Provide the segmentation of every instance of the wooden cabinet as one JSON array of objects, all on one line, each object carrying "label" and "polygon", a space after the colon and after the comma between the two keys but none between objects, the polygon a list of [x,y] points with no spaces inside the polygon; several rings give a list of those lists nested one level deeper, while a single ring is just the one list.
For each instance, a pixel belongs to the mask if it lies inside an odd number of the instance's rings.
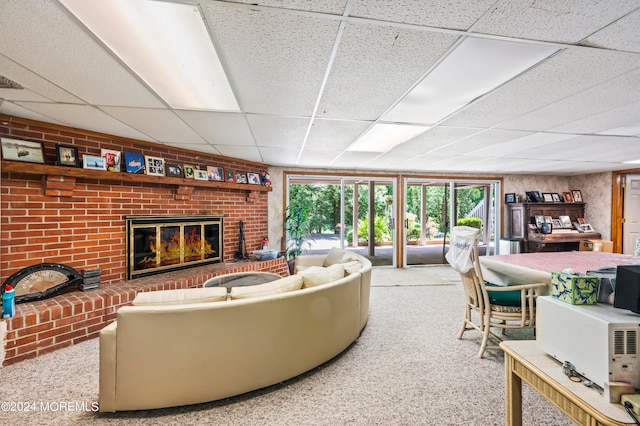
[{"label": "wooden cabinet", "polygon": [[560,216],[569,216],[572,223],[576,222],[576,218],[584,216],[585,203],[535,203],[525,202],[523,203],[511,203],[507,204],[508,215],[507,220],[508,232],[508,238],[522,240],[521,247],[522,252],[554,251],[565,251],[578,250],[580,241],[588,239],[600,239],[600,234],[595,232],[587,233],[543,234],[536,232],[529,232],[529,223],[535,223],[535,215],[550,216],[556,219]]}]

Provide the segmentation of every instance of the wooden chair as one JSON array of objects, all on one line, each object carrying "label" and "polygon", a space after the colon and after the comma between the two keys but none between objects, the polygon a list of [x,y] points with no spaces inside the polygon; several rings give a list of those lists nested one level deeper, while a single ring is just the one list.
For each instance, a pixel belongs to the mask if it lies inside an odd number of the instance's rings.
[{"label": "wooden chair", "polygon": [[[535,327],[535,299],[547,285],[546,283],[537,283],[522,285],[499,286],[486,282],[483,277],[478,255],[478,240],[476,239],[470,251],[473,267],[465,272],[460,272],[466,300],[464,320],[457,339],[462,339],[464,333],[469,330],[475,330],[481,333],[483,337],[478,357],[482,358],[486,349],[500,349],[498,345],[503,339],[491,330],[493,329],[501,329],[504,336],[507,329],[522,329]],[[490,344],[490,339],[496,342],[496,344]]]}]

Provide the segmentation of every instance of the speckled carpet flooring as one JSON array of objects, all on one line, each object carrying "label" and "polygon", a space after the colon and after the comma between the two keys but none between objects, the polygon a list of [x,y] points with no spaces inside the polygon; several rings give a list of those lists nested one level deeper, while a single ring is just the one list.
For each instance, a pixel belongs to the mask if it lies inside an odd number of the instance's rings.
[{"label": "speckled carpet flooring", "polygon": [[[0,424],[9,425],[219,425],[503,425],[505,420],[503,354],[496,351],[487,351],[484,359],[477,359],[480,338],[478,333],[468,332],[463,340],[456,340],[463,314],[462,290],[458,276],[445,265],[408,269],[373,269],[369,321],[360,338],[345,352],[331,361],[301,376],[268,388],[225,400],[177,408],[109,414],[91,412],[98,400],[98,338],[83,343],[0,369],[0,402],[13,401],[22,405],[22,412],[0,411]],[[572,425],[570,421],[542,397],[523,385],[524,425]],[[532,334],[519,337],[533,338]]]}]

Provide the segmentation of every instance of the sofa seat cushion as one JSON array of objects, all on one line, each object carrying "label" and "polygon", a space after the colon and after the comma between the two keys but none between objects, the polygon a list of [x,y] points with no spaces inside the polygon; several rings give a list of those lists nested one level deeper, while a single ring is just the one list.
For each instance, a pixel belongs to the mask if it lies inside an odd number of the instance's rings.
[{"label": "sofa seat cushion", "polygon": [[303,288],[309,288],[339,280],[345,276],[345,269],[343,264],[339,263],[327,267],[313,266],[304,269],[297,274],[302,277],[303,283]]},{"label": "sofa seat cushion", "polygon": [[227,291],[226,287],[210,287],[206,288],[196,288],[142,292],[137,294],[132,303],[134,306],[149,305],[170,305],[177,304],[200,303],[223,301],[227,299]]},{"label": "sofa seat cushion", "polygon": [[303,284],[302,276],[296,275],[292,275],[274,281],[262,284],[250,286],[243,286],[233,287],[230,292],[230,298],[233,300],[247,298],[257,297],[293,291],[301,289]]}]

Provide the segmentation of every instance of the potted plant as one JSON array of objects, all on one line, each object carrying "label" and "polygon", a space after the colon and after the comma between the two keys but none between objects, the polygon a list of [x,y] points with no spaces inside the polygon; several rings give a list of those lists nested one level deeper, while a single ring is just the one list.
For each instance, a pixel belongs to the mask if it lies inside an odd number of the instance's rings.
[{"label": "potted plant", "polygon": [[285,225],[287,241],[286,245],[285,256],[288,260],[290,274],[293,274],[295,265],[295,257],[306,253],[304,246],[311,239],[309,235],[309,220],[308,207],[299,205],[289,205],[285,211]]}]

